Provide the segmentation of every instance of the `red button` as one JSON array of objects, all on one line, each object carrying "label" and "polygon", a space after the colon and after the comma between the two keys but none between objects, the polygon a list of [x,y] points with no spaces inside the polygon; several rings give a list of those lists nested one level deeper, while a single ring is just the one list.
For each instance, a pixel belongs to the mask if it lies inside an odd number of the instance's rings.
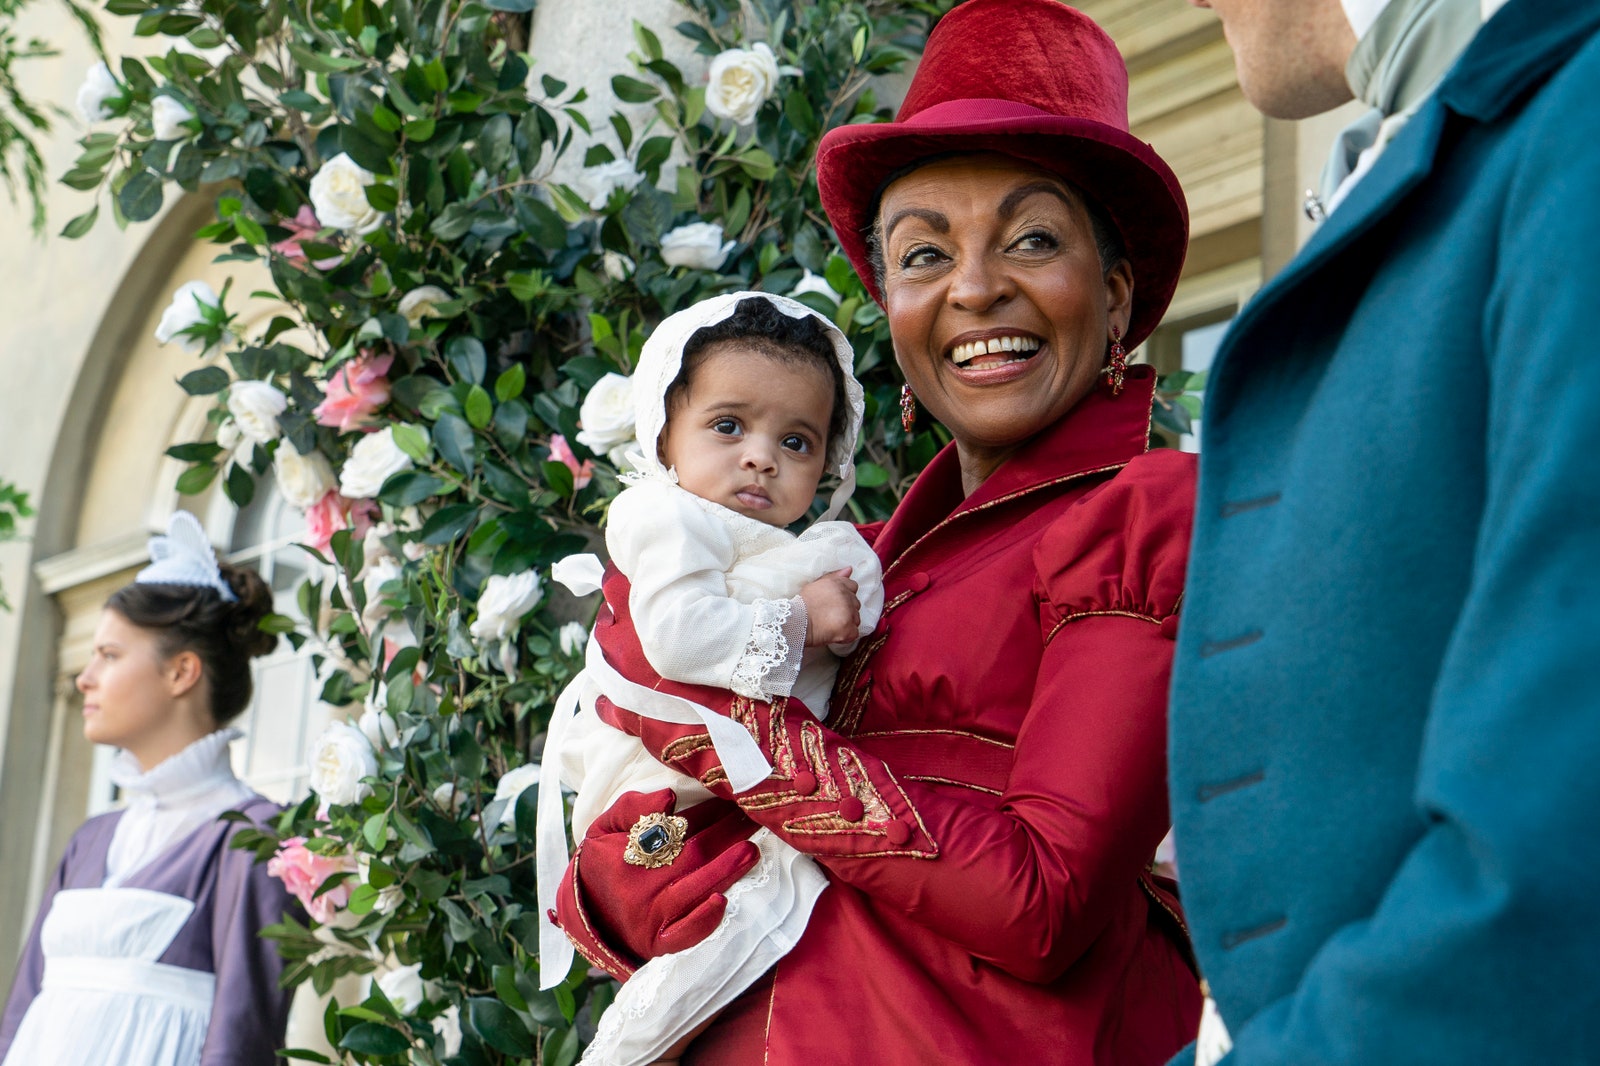
[{"label": "red button", "polygon": [[904,846],[910,839],[912,834],[910,829],[904,822],[894,821],[887,826],[886,833],[888,840],[895,846]]},{"label": "red button", "polygon": [[908,580],[907,587],[914,592],[922,592],[930,585],[930,577],[924,572],[919,572],[910,576]]},{"label": "red button", "polygon": [[865,816],[864,805],[856,796],[847,796],[840,802],[839,813],[841,817],[850,822],[858,822]]},{"label": "red button", "polygon": [[814,774],[803,770],[796,773],[792,783],[794,791],[803,796],[813,795],[818,786],[818,782]]}]

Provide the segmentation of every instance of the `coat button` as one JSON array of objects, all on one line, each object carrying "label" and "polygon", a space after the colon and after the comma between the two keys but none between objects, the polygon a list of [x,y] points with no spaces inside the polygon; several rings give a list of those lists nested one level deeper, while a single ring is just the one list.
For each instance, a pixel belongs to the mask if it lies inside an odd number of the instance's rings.
[{"label": "coat button", "polygon": [[811,772],[803,770],[797,772],[793,778],[792,786],[795,792],[803,796],[810,796],[815,792],[818,786],[817,778]]},{"label": "coat button", "polygon": [[860,799],[852,795],[841,800],[838,810],[841,817],[850,823],[861,821],[865,813],[864,806]]},{"label": "coat button", "polygon": [[891,844],[898,847],[907,844],[911,837],[911,829],[902,821],[893,821],[887,826],[886,835]]},{"label": "coat button", "polygon": [[907,583],[907,587],[913,592],[919,593],[927,589],[930,583],[930,579],[927,573],[923,572],[919,572],[910,576]]}]

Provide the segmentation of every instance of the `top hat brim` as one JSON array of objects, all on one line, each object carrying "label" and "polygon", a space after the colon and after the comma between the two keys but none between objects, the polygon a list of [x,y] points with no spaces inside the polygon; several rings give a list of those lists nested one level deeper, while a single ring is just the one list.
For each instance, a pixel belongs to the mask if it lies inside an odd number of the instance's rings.
[{"label": "top hat brim", "polygon": [[1133,304],[1126,341],[1128,349],[1142,342],[1159,323],[1175,291],[1187,250],[1188,209],[1176,176],[1151,147],[1122,130],[1094,120],[1054,115],[1004,101],[954,101],[902,122],[835,127],[823,138],[816,157],[821,201],[845,253],[875,300],[884,302],[868,258],[867,239],[886,181],[923,159],[966,153],[996,153],[1036,165],[1069,181],[1107,214],[1121,235],[1134,278]]}]

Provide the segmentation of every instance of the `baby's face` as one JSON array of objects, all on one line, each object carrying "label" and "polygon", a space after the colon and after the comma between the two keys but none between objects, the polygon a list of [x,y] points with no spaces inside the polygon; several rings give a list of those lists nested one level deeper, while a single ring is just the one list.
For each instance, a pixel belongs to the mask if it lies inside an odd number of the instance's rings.
[{"label": "baby's face", "polygon": [[661,440],[662,460],[677,471],[680,486],[693,494],[770,525],[784,528],[804,516],[814,498],[826,464],[827,433],[832,412],[833,388],[827,369],[815,365],[795,364],[747,350],[735,339],[710,346],[692,373],[684,396],[668,414],[668,423]]}]

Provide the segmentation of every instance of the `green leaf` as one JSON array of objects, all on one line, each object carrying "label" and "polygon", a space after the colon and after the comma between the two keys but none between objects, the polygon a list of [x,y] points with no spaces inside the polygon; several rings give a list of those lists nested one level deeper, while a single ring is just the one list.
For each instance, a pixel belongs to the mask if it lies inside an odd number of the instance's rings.
[{"label": "green leaf", "polygon": [[142,222],[154,217],[161,209],[163,201],[162,181],[159,175],[149,170],[141,170],[130,178],[118,193],[118,204],[123,214],[129,221]]},{"label": "green leaf", "polygon": [[533,1054],[535,1047],[533,1038],[520,1018],[508,1007],[496,999],[485,997],[470,997],[468,1001],[467,1021],[483,1042],[499,1052],[522,1059]]},{"label": "green leaf", "polygon": [[273,613],[265,616],[258,623],[258,628],[263,632],[280,635],[293,632],[297,629],[295,619],[285,615]]},{"label": "green leaf", "polygon": [[449,483],[430,474],[413,470],[395,474],[386,481],[378,496],[381,501],[397,507],[415,506],[447,489]]},{"label": "green leaf", "polygon": [[453,338],[446,347],[445,354],[450,365],[460,379],[476,384],[481,384],[485,378],[487,367],[487,357],[483,344],[475,337],[466,336]]},{"label": "green leaf", "polygon": [[474,384],[469,391],[464,404],[466,417],[470,426],[475,429],[483,429],[489,424],[493,416],[493,405],[488,393],[479,385]]},{"label": "green leaf", "polygon": [[373,1022],[366,1022],[350,1028],[338,1045],[342,1049],[366,1055],[399,1055],[411,1050],[411,1040],[396,1029],[384,1024]]},{"label": "green leaf", "polygon": [[380,183],[376,183],[365,188],[365,197],[369,205],[378,211],[387,213],[392,212],[398,207],[400,198],[399,192],[394,186]]},{"label": "green leaf", "polygon": [[354,887],[344,909],[355,915],[363,915],[369,913],[374,907],[380,895],[379,891],[373,886],[365,884]]},{"label": "green leaf", "polygon": [[91,230],[97,218],[99,209],[98,204],[88,211],[74,218],[68,222],[61,232],[61,236],[70,239],[76,239],[85,235]]},{"label": "green leaf", "polygon": [[425,463],[431,458],[431,449],[427,433],[421,427],[407,423],[399,423],[392,426],[392,435],[397,447],[415,462]]},{"label": "green leaf", "polygon": [[465,503],[451,505],[440,509],[428,518],[419,532],[421,542],[428,545],[441,545],[446,544],[465,533],[477,519],[478,508],[475,504]]},{"label": "green leaf", "polygon": [[495,383],[494,389],[496,398],[503,403],[519,397],[525,388],[526,380],[526,372],[521,364],[514,364],[509,368],[500,374]]},{"label": "green leaf", "polygon": [[659,136],[646,139],[640,145],[636,161],[636,169],[648,176],[653,176],[670,155],[674,145],[673,139],[666,136]]},{"label": "green leaf", "polygon": [[224,485],[224,491],[229,500],[241,508],[249,505],[255,494],[255,479],[245,467],[236,463],[229,469]]},{"label": "green leaf", "polygon": [[857,476],[857,485],[861,488],[876,488],[887,484],[889,477],[888,472],[880,465],[869,462],[862,462],[856,466]]},{"label": "green leaf", "polygon": [[364,839],[373,853],[377,853],[381,851],[387,839],[388,821],[387,811],[369,817],[365,822],[362,829]]},{"label": "green leaf", "polygon": [[222,454],[223,450],[221,446],[212,442],[192,442],[172,446],[165,451],[166,455],[184,462],[207,462]]},{"label": "green leaf", "polygon": [[659,89],[653,85],[625,75],[617,75],[612,78],[611,83],[614,94],[622,101],[628,103],[643,103],[655,99],[659,94]]},{"label": "green leaf", "polygon": [[651,30],[638,20],[633,20],[633,29],[635,38],[644,54],[651,60],[660,60],[663,56],[662,48],[659,39]]},{"label": "green leaf", "polygon": [[552,460],[542,463],[542,469],[545,480],[550,489],[562,498],[569,498],[574,494],[575,488],[574,476],[570,468],[562,462]]},{"label": "green leaf", "polygon": [[220,392],[229,387],[231,379],[227,371],[220,367],[212,366],[191,371],[179,379],[178,383],[188,395],[212,395]]},{"label": "green leaf", "polygon": [[498,998],[516,1011],[526,1012],[528,1003],[516,986],[515,978],[516,972],[515,967],[502,965],[493,967],[493,983]]},{"label": "green leaf", "polygon": [[472,428],[461,417],[447,413],[439,418],[432,430],[433,443],[441,456],[454,467],[470,477],[475,469],[475,453],[476,441]]},{"label": "green leaf", "polygon": [[218,467],[208,464],[194,466],[185,471],[177,480],[175,488],[179,494],[185,496],[193,496],[204,490],[215,478]]}]

